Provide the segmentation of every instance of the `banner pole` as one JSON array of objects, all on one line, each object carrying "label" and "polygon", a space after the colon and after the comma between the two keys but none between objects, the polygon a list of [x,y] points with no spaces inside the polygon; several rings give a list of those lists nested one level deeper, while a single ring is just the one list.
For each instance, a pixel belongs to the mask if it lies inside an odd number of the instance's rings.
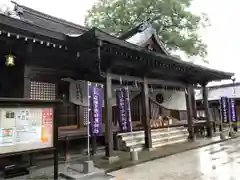
[{"label": "banner pole", "polygon": [[236,102],[236,85],[235,78],[232,79],[233,83],[233,95],[234,107],[235,119],[236,123],[234,127],[234,131],[237,132],[238,130],[238,121],[237,112],[236,107],[237,109]]},{"label": "banner pole", "polygon": [[90,91],[91,82],[87,81],[88,86],[87,87],[87,92],[88,102],[87,109],[88,107],[87,122],[87,138],[88,136],[87,141],[87,150],[88,162],[90,159],[90,110],[91,112],[90,103],[90,95],[89,91]]},{"label": "banner pole", "polygon": [[129,119],[131,127],[131,130],[130,128],[131,132],[133,132],[133,128],[131,116],[131,107],[130,103],[129,90],[128,86],[126,87],[127,93],[128,104],[129,108],[128,106],[129,110],[128,108],[129,114]]},{"label": "banner pole", "polygon": [[232,124],[231,110],[231,99],[229,98],[227,98],[228,104],[228,111],[229,125],[229,136],[231,137],[233,135]]},{"label": "banner pole", "polygon": [[225,139],[224,133],[223,120],[222,114],[222,110],[221,105],[222,107],[221,100],[219,100],[220,108],[219,107],[220,115],[220,125],[219,123],[220,137],[221,139]]},{"label": "banner pole", "polygon": [[[130,123],[131,128],[130,126],[131,135],[132,143],[133,141],[133,136],[134,138],[133,133],[133,126],[131,116],[131,105],[130,101],[129,90],[128,86],[126,86],[127,96],[128,104],[128,108],[129,118],[128,116]],[[135,151],[135,149],[131,149],[134,151]]]}]

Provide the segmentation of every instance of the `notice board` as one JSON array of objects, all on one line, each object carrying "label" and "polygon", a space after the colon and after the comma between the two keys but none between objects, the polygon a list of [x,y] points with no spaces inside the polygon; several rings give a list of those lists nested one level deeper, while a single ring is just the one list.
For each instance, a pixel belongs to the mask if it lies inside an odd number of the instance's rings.
[{"label": "notice board", "polygon": [[7,153],[11,153],[41,149],[50,148],[54,147],[53,140],[53,108],[48,108],[22,107],[17,108],[0,108],[0,156]]}]

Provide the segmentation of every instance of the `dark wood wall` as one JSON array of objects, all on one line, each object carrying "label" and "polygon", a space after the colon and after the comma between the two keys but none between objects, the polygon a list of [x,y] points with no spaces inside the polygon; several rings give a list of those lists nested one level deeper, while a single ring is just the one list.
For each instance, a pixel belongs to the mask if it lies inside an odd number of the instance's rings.
[{"label": "dark wood wall", "polygon": [[[78,121],[77,108],[76,106],[68,101],[69,97],[69,85],[67,82],[63,81],[62,82],[62,78],[71,77],[75,76],[73,71],[69,69],[53,68],[49,68],[38,66],[30,65],[26,65],[25,67],[24,80],[25,83],[24,92],[25,97],[30,98],[35,98],[37,97],[32,95],[34,90],[33,83],[39,83],[36,91],[42,91],[38,88],[40,87],[44,92],[44,90],[48,92],[49,93],[44,96],[44,98],[51,98],[55,97],[55,99],[61,99],[65,102],[59,105],[58,104],[59,112],[59,117],[58,122],[59,126],[67,126],[76,125]],[[51,87],[45,87],[49,85],[50,83]],[[48,90],[52,88],[54,90]],[[56,94],[54,95],[50,95],[54,93]],[[54,84],[55,88],[53,88],[53,86]],[[41,97],[38,98],[42,98],[42,95]]]},{"label": "dark wood wall", "polygon": [[15,66],[11,67],[7,67],[5,64],[6,59],[5,58],[4,54],[0,54],[0,97],[7,97],[22,98],[24,95],[24,87],[23,83],[24,69],[23,64],[19,62],[20,60],[20,58],[18,62],[17,60]]}]

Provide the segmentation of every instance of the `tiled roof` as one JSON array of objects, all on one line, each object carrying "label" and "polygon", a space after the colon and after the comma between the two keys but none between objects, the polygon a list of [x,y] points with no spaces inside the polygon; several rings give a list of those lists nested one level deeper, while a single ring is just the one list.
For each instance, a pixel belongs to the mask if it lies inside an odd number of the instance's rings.
[{"label": "tiled roof", "polygon": [[22,13],[23,20],[34,24],[35,25],[39,26],[52,31],[59,32],[65,34],[81,34],[88,30],[87,28],[73,23],[67,21],[62,19],[51,16],[41,12],[35,10],[28,7],[17,4],[16,3],[16,7],[21,9]]}]

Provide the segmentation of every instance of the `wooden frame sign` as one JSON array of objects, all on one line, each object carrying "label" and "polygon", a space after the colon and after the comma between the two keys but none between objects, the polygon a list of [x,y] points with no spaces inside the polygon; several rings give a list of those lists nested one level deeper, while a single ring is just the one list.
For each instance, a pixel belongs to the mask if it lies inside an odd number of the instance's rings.
[{"label": "wooden frame sign", "polygon": [[1,107],[0,110],[0,155],[9,154],[28,151],[33,151],[41,149],[54,148],[54,119],[53,114],[54,109],[51,107],[9,107],[5,108]]}]

